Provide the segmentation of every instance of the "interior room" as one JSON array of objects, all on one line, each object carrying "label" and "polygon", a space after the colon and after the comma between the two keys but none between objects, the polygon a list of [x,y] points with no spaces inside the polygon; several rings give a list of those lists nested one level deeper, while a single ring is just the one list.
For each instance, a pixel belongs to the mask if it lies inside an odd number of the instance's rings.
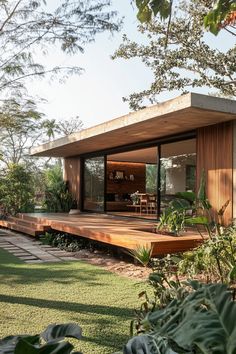
[{"label": "interior room", "polygon": [[196,169],[196,139],[189,139],[159,145],[102,156],[87,158],[84,162],[84,210],[100,212],[106,212],[110,214],[155,219],[166,209],[178,192],[195,191]]}]

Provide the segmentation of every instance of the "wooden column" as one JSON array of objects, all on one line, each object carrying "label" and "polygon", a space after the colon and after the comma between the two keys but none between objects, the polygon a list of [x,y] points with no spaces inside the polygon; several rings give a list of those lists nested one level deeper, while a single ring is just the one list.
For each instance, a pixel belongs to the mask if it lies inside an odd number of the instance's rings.
[{"label": "wooden column", "polygon": [[68,182],[69,185],[69,189],[73,196],[73,198],[77,200],[78,206],[79,208],[80,202],[80,174],[81,162],[79,157],[70,157],[64,159],[64,180]]},{"label": "wooden column", "polygon": [[197,136],[197,184],[199,187],[200,178],[202,170],[204,169],[206,174],[206,185],[207,195],[215,214],[216,214],[227,200],[231,200],[224,214],[224,224],[228,224],[232,221],[233,177],[233,124],[231,121],[198,129]]}]

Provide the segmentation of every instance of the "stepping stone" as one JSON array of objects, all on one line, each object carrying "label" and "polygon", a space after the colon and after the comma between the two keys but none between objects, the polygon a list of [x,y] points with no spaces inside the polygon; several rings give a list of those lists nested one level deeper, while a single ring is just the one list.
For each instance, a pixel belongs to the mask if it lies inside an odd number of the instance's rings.
[{"label": "stepping stone", "polygon": [[30,254],[26,252],[13,252],[13,255],[18,256],[29,256]]},{"label": "stepping stone", "polygon": [[44,261],[37,259],[33,260],[26,260],[25,263],[33,264],[44,263]]},{"label": "stepping stone", "polygon": [[4,246],[3,248],[2,246],[3,249],[11,251],[16,251],[20,249],[17,247]]},{"label": "stepping stone", "polygon": [[19,256],[18,258],[22,259],[23,260],[37,260],[38,258],[34,256]]}]

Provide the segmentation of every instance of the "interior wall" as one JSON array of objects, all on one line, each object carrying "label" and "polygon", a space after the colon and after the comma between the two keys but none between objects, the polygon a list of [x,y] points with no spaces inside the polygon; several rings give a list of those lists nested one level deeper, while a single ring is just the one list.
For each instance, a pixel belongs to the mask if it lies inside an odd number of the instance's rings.
[{"label": "interior wall", "polygon": [[[132,193],[136,192],[137,190],[142,193],[146,193],[146,165],[143,163],[118,162],[111,161],[107,161],[107,193],[121,194]],[[109,179],[109,174],[115,171],[124,171],[124,175],[128,177],[131,175],[135,176],[133,181],[127,180],[123,180],[119,182]]]},{"label": "interior wall", "polygon": [[204,169],[206,174],[206,186],[208,198],[213,208],[215,215],[229,199],[230,202],[224,214],[224,224],[230,224],[233,215],[232,211],[233,191],[233,122],[227,122],[198,129],[197,136],[197,185],[199,186],[202,170]]},{"label": "interior wall", "polygon": [[64,180],[68,182],[70,192],[72,193],[73,197],[73,198],[77,200],[78,208],[80,205],[80,176],[81,162],[79,157],[71,157],[69,158],[65,158],[64,161]]}]

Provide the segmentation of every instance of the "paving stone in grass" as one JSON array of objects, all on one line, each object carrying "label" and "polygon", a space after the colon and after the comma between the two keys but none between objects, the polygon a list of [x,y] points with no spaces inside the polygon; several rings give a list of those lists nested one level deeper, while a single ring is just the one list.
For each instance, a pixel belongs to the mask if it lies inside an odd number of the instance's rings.
[{"label": "paving stone in grass", "polygon": [[23,260],[37,260],[38,258],[34,256],[30,256],[26,255],[28,256],[21,256],[17,257]]},{"label": "paving stone in grass", "polygon": [[13,251],[15,250],[16,251],[20,249],[18,247],[6,246],[2,246],[2,248],[6,250]]}]

